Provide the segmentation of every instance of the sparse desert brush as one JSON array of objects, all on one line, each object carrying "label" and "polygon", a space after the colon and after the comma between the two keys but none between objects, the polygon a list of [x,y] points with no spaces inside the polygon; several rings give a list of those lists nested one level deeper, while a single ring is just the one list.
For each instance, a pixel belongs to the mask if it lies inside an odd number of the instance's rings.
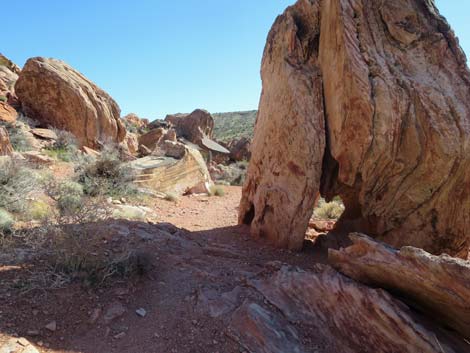
[{"label": "sparse desert brush", "polygon": [[87,160],[77,165],[78,182],[82,184],[85,194],[92,196],[107,196],[120,197],[132,195],[137,193],[137,187],[133,184],[134,174],[131,168],[124,163],[119,158],[118,151],[115,150],[103,149],[100,156],[96,159],[91,161]]},{"label": "sparse desert brush", "polygon": [[12,215],[4,209],[0,208],[0,235],[5,234],[11,232],[13,224],[14,224],[14,219]]},{"label": "sparse desert brush", "polygon": [[32,150],[31,140],[25,131],[24,124],[18,121],[11,124],[5,124],[3,125],[6,129],[9,135],[10,142],[14,150],[18,152],[23,152]]},{"label": "sparse desert brush", "polygon": [[338,219],[344,211],[344,206],[341,200],[334,200],[326,203],[324,199],[320,199],[317,206],[314,210],[314,215],[316,218],[330,220]]},{"label": "sparse desert brush", "polygon": [[225,194],[225,192],[223,188],[219,185],[214,185],[210,188],[209,195],[212,196],[224,196]]},{"label": "sparse desert brush", "polygon": [[10,212],[24,212],[26,205],[26,201],[29,194],[37,188],[38,175],[32,170],[21,164],[20,162],[9,159],[6,159],[0,162],[0,207]]},{"label": "sparse desert brush", "polygon": [[3,96],[0,96],[0,102],[7,102],[7,97]]}]

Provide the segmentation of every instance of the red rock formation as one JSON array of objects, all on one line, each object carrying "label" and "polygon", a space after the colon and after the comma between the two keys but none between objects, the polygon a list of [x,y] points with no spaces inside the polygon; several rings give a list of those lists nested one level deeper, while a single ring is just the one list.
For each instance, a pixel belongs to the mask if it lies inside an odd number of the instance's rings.
[{"label": "red rock formation", "polygon": [[24,113],[28,116],[37,120],[43,125],[69,131],[75,135],[80,144],[93,148],[97,148],[105,143],[119,143],[124,140],[126,132],[120,118],[120,109],[116,102],[105,92],[84,76],[65,63],[59,60],[42,58],[32,58],[27,61],[15,86],[16,93],[20,99]]},{"label": "red rock formation", "polygon": [[470,76],[465,57],[450,27],[430,0],[402,0],[383,2],[368,0],[300,0],[277,19],[269,35],[262,63],[263,90],[252,148],[252,157],[240,207],[240,222],[251,223],[253,235],[269,237],[278,245],[297,249],[301,246],[315,200],[320,193],[328,199],[339,194],[347,209],[338,223],[338,229],[362,231],[396,246],[411,245],[436,253],[456,254],[469,247],[470,177],[470,100]]}]

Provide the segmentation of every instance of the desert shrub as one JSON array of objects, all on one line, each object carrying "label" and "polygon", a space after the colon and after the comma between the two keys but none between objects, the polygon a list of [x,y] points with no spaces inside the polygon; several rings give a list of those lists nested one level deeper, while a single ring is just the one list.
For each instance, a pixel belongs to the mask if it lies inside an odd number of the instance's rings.
[{"label": "desert shrub", "polygon": [[3,96],[0,96],[0,102],[7,102],[7,97]]},{"label": "desert shrub", "polygon": [[9,233],[11,230],[14,223],[14,219],[12,215],[8,212],[5,210],[0,208],[0,235],[2,234]]},{"label": "desert shrub", "polygon": [[82,205],[84,193],[83,192],[83,188],[81,184],[68,180],[61,181],[57,182],[54,178],[48,178],[45,183],[45,191],[47,195],[57,202],[58,209],[62,214],[69,213],[73,213],[78,211]]},{"label": "desert shrub", "polygon": [[26,201],[29,194],[37,188],[36,182],[37,184],[38,176],[34,171],[26,167],[19,162],[8,159],[0,162],[0,207],[10,212],[24,212],[26,205]]},{"label": "desert shrub", "polygon": [[225,191],[224,190],[221,186],[217,185],[213,185],[210,189],[209,194],[211,196],[223,196],[225,195]]},{"label": "desert shrub", "polygon": [[97,196],[101,195],[118,197],[134,195],[138,192],[137,187],[133,184],[134,174],[131,168],[124,163],[119,158],[118,151],[103,149],[100,156],[97,159],[90,161],[89,160],[79,164],[77,169],[78,181],[83,187],[84,193],[91,196]]},{"label": "desert shrub", "polygon": [[26,215],[28,219],[33,220],[46,220],[51,216],[52,212],[52,210],[50,206],[45,202],[41,200],[33,200],[35,201],[31,201],[27,207],[27,210]]},{"label": "desert shrub", "polygon": [[341,200],[334,200],[331,202],[327,202],[321,198],[317,206],[314,210],[314,217],[321,219],[338,219],[344,211],[344,206]]},{"label": "desert shrub", "polygon": [[164,200],[172,202],[177,202],[178,200],[179,199],[177,194],[170,192],[169,192],[165,194]]}]

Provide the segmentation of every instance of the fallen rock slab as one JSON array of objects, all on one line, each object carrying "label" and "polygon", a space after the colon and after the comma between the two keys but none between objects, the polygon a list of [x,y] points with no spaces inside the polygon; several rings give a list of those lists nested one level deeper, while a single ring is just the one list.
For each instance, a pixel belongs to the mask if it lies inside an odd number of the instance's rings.
[{"label": "fallen rock slab", "polygon": [[136,173],[136,178],[135,182],[141,187],[148,188],[160,193],[173,193],[177,195],[182,195],[186,193],[207,193],[213,184],[209,174],[204,160],[199,151],[184,145],[185,154],[179,159],[168,157],[147,156],[136,160],[129,164]]},{"label": "fallen rock slab", "polygon": [[87,146],[93,148],[97,148],[106,143],[120,143],[125,139],[126,131],[120,117],[120,109],[118,105],[109,95],[80,73],[60,60],[37,57],[28,60],[20,74],[15,86],[15,90],[22,104],[22,109],[27,116],[36,120],[44,126],[51,126],[55,128],[68,131],[75,135],[81,146]]},{"label": "fallen rock slab", "polygon": [[353,245],[341,250],[329,250],[329,261],[334,268],[348,276],[360,282],[377,287],[383,288],[399,295],[426,312],[428,315],[432,315],[459,332],[465,337],[470,338],[470,262],[444,255],[434,256],[420,249],[409,247],[403,247],[399,251],[382,243],[377,242],[365,235],[355,233],[350,235]]},{"label": "fallen rock slab", "polygon": [[[384,290],[371,288],[350,279],[327,266],[317,265],[314,271],[304,271],[285,265],[278,271],[261,279],[252,280],[250,284],[256,289],[292,323],[313,327],[317,336],[328,340],[329,351],[347,353],[378,353],[455,352],[470,352],[470,346],[461,339],[457,342],[440,336],[439,326],[430,323],[417,316],[403,303],[395,299]],[[245,330],[252,330],[248,324]]]},{"label": "fallen rock slab", "polygon": [[57,140],[57,135],[54,131],[50,129],[40,128],[33,128],[35,129],[31,129],[31,133],[36,136],[43,139],[50,140]]}]

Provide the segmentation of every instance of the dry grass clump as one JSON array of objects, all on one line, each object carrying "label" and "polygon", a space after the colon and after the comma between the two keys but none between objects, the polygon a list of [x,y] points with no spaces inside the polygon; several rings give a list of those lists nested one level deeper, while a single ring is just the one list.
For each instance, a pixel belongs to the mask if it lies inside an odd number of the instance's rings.
[{"label": "dry grass clump", "polygon": [[319,219],[332,220],[338,219],[344,211],[344,206],[341,200],[334,200],[330,202],[326,202],[324,199],[320,199],[317,206],[314,210],[314,216]]},{"label": "dry grass clump", "polygon": [[225,194],[225,192],[223,188],[219,185],[214,185],[210,188],[209,195],[210,196],[224,196]]},{"label": "dry grass clump", "polygon": [[177,202],[179,199],[178,195],[175,193],[169,192],[165,194],[164,199],[164,200],[172,202]]}]

